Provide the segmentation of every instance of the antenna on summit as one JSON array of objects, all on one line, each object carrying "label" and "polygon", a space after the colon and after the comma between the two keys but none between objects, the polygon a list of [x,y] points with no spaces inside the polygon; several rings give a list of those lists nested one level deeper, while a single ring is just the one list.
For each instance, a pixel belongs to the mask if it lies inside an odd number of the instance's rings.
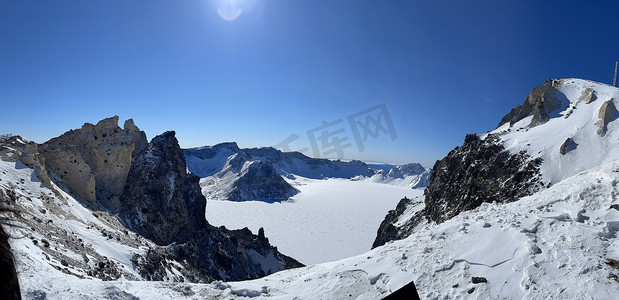
[{"label": "antenna on summit", "polygon": [[614,87],[617,87],[617,76],[619,64],[619,61],[616,61],[614,77],[613,84]]}]

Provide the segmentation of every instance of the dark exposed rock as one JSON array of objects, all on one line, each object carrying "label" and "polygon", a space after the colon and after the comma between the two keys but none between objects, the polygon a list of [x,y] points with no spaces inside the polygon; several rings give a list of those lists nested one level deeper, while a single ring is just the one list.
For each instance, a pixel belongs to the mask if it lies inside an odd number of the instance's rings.
[{"label": "dark exposed rock", "polygon": [[561,145],[559,150],[560,154],[564,155],[570,151],[576,149],[577,145],[573,140],[572,138],[567,138],[562,145]]},{"label": "dark exposed rock", "polygon": [[412,204],[412,200],[405,197],[398,203],[395,210],[390,210],[385,218],[381,223],[378,230],[376,239],[373,243],[372,248],[375,248],[379,246],[383,245],[387,242],[392,240],[396,240],[400,239],[400,233],[402,230],[401,228],[397,228],[393,225],[397,220],[399,216],[403,214],[407,207]]},{"label": "dark exposed rock", "polygon": [[465,137],[465,142],[461,147],[457,147],[441,160],[435,163],[430,181],[424,192],[425,202],[425,208],[418,212],[403,225],[397,228],[393,224],[406,209],[410,202],[404,200],[400,201],[395,211],[390,211],[380,226],[373,247],[377,247],[391,240],[405,238],[409,236],[416,225],[425,218],[432,222],[441,223],[452,218],[462,212],[476,208],[485,202],[507,203],[532,194],[542,188],[541,175],[539,169],[541,158],[532,159],[526,152],[511,153],[502,146],[498,137],[494,135],[489,135],[483,140],[476,135],[470,134]]},{"label": "dark exposed rock", "polygon": [[474,284],[482,283],[486,283],[488,282],[486,278],[484,277],[472,277],[471,283],[472,282]]},{"label": "dark exposed rock", "polygon": [[[254,235],[248,230],[231,231],[224,228],[215,228],[207,223],[205,218],[206,198],[200,193],[199,178],[191,173],[187,173],[184,155],[178,144],[174,132],[170,131],[154,138],[145,150],[134,158],[121,201],[122,207],[119,214],[120,220],[125,220],[128,227],[162,246],[142,256],[134,256],[133,260],[142,275],[157,280],[165,275],[167,256],[178,262],[182,262],[184,278],[192,282],[208,282],[214,280],[242,280],[261,277],[286,268],[303,266],[296,261],[279,253],[275,247],[271,246],[266,238]],[[280,262],[279,268],[272,270],[265,270],[257,263],[261,260],[257,255],[264,257],[273,257]]]},{"label": "dark exposed rock", "polygon": [[229,200],[239,201],[269,199],[276,200],[283,199],[287,199],[298,193],[298,190],[293,187],[284,180],[275,170],[272,165],[262,161],[254,161],[244,170],[238,180],[233,184],[233,188],[229,195]]},{"label": "dark exposed rock", "polygon": [[87,274],[90,276],[95,277],[101,279],[105,281],[109,281],[116,280],[120,278],[122,274],[115,262],[107,259],[106,260],[98,262],[95,267],[90,269]]},{"label": "dark exposed rock", "polygon": [[612,204],[610,207],[610,209],[612,209],[619,210],[619,204]]},{"label": "dark exposed rock", "polygon": [[175,242],[184,243],[196,234],[197,230],[206,226],[205,214],[206,200],[200,192],[198,177],[187,173],[183,153],[179,147],[173,131],[169,131],[154,138],[146,149],[133,158],[124,191],[120,199],[121,206],[119,213],[121,220],[127,220],[126,225],[133,230],[161,245],[165,245]]},{"label": "dark exposed rock", "polygon": [[619,261],[614,259],[607,259],[606,264],[615,269],[619,270]]},{"label": "dark exposed rock", "polygon": [[475,135],[467,135],[464,145],[451,151],[447,156],[434,165],[433,172],[430,183],[424,192],[426,206],[423,213],[429,220],[440,223],[453,217],[463,211],[474,209],[484,202],[493,202],[504,203],[514,201],[521,197],[529,195],[541,188],[541,176],[539,172],[540,158],[532,159],[526,152],[514,153],[505,150],[496,136],[488,135],[483,141]]},{"label": "dark exposed rock", "polygon": [[473,287],[468,290],[467,291],[468,294],[472,294],[475,290],[477,288]]}]

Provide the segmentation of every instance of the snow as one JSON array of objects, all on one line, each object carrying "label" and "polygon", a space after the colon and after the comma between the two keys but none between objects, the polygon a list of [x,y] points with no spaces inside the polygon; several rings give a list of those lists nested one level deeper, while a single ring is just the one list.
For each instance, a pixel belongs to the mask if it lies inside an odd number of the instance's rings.
[{"label": "snow", "polygon": [[273,272],[271,271],[279,271],[285,268],[283,264],[278,260],[273,252],[269,252],[266,257],[262,255],[253,249],[249,249],[247,252],[253,262],[259,264],[264,272],[268,274]]},{"label": "snow", "polygon": [[222,170],[226,164],[228,160],[228,158],[234,154],[233,150],[227,148],[223,148],[216,153],[214,157],[206,159],[199,158],[199,157],[190,155],[186,155],[186,160],[187,168],[197,175],[202,178],[212,175]]},{"label": "snow", "polygon": [[[532,115],[514,124],[509,132],[507,132],[509,125],[505,124],[491,133],[500,133],[505,132],[501,137],[505,146],[509,151],[516,152],[526,150],[531,156],[543,158],[541,170],[546,182],[556,183],[563,179],[597,166],[619,159],[619,151],[614,150],[619,146],[619,122],[613,121],[608,124],[608,132],[603,138],[597,134],[598,111],[604,102],[613,99],[617,107],[616,99],[619,99],[619,88],[580,79],[563,79],[564,84],[557,88],[567,98],[565,104],[559,112],[545,124],[532,128],[528,128]],[[584,88],[592,88],[596,93],[597,99],[588,104],[578,100]],[[575,149],[563,155],[559,153],[559,148],[567,138],[572,138],[577,145]]]},{"label": "snow", "polygon": [[207,219],[212,225],[236,229],[247,227],[255,233],[260,227],[264,227],[266,238],[283,253],[292,257],[305,264],[311,264],[335,260],[363,253],[370,249],[380,224],[389,210],[393,209],[402,197],[412,197],[422,194],[423,190],[413,190],[404,187],[341,179],[316,180],[303,178],[290,182],[301,192],[289,201],[276,202],[252,201],[239,202],[235,201],[207,200]]}]

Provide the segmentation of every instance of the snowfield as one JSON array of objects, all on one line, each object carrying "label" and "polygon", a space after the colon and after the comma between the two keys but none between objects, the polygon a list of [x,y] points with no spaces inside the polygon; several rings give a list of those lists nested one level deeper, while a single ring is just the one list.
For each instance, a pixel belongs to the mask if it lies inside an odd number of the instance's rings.
[{"label": "snowfield", "polygon": [[394,209],[399,200],[405,196],[411,198],[422,194],[423,190],[363,181],[351,181],[344,179],[334,179],[318,180],[299,178],[289,182],[302,192],[287,201],[280,202],[207,200],[207,220],[213,225],[236,229],[247,227],[255,233],[262,226],[270,242],[283,253],[292,257],[305,264],[313,264],[336,260],[360,254],[370,250],[379,225],[389,210]]}]

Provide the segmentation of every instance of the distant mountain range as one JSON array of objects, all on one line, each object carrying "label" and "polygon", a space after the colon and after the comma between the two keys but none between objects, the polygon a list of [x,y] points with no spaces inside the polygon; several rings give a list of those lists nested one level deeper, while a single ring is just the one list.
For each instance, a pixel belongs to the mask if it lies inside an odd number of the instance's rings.
[{"label": "distant mountain range", "polygon": [[377,165],[370,165],[357,160],[347,161],[311,158],[298,152],[283,152],[271,147],[241,149],[234,143],[223,143],[212,146],[184,149],[187,167],[190,172],[199,176],[203,194],[209,199],[239,201],[258,200],[273,201],[288,199],[298,192],[291,183],[299,177],[314,179],[343,178],[353,180],[364,180],[373,182],[398,185],[413,188],[423,188],[428,184],[431,171],[416,163],[399,166]]}]

